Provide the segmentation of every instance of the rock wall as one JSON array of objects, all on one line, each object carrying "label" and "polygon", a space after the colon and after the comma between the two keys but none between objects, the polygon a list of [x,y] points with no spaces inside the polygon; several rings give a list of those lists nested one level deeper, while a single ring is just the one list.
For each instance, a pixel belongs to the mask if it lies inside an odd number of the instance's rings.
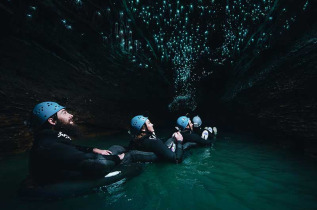
[{"label": "rock wall", "polygon": [[[155,51],[150,47],[144,47],[143,51],[136,53],[137,59],[120,44],[120,33],[119,26],[134,27],[133,36],[145,40],[150,45],[153,34],[139,22],[131,22],[129,26],[123,13],[125,0],[119,3],[106,1],[86,1],[83,7],[80,1],[69,1],[45,0],[41,1],[25,0],[0,2],[0,22],[3,30],[0,36],[0,125],[0,154],[9,154],[27,150],[32,145],[32,137],[27,128],[28,119],[33,106],[42,101],[56,101],[65,106],[74,114],[79,125],[83,127],[87,133],[112,131],[127,129],[130,118],[147,110],[151,112],[153,121],[172,126],[177,116],[192,110],[192,103],[186,103],[196,100],[199,108],[195,111],[222,129],[255,132],[283,140],[283,145],[301,149],[314,156],[317,150],[316,95],[317,50],[316,2],[300,0],[300,8],[297,1],[276,0],[269,14],[257,28],[250,24],[252,33],[243,46],[236,47],[230,42],[230,50],[226,48],[227,55],[223,57],[223,53],[211,55],[219,62],[209,62],[210,57],[206,57],[198,62],[191,75],[208,70],[209,74],[191,84],[197,91],[195,99],[189,94],[175,100],[179,113],[168,113],[168,105],[173,99],[173,85],[175,76],[170,64],[157,62]],[[223,27],[227,25],[233,40],[241,35],[235,24],[227,24],[239,17],[239,10],[228,11],[233,5],[227,7],[223,1],[218,1],[220,15],[216,21],[218,30],[211,35],[210,48],[219,53],[224,41],[224,36],[228,37]],[[147,62],[136,64],[135,60]],[[136,42],[138,49],[141,42]],[[228,14],[230,19],[225,19]]]},{"label": "rock wall", "polygon": [[257,132],[268,137],[285,147],[291,148],[317,158],[317,90],[317,35],[316,24],[312,24],[299,35],[289,34],[293,40],[284,42],[278,42],[269,50],[265,51],[257,56],[253,59],[248,58],[249,54],[242,57],[239,63],[235,67],[235,73],[230,75],[223,92],[220,105],[217,107],[222,111],[217,120],[225,127],[235,130],[242,130],[250,132]]},{"label": "rock wall", "polygon": [[8,154],[25,151],[32,145],[32,136],[27,128],[27,124],[31,111],[36,104],[43,101],[55,101],[67,107],[73,113],[78,124],[85,129],[86,133],[111,131],[127,129],[129,121],[134,114],[138,114],[148,110],[156,110],[154,114],[161,115],[167,111],[166,105],[172,93],[170,86],[155,70],[141,69],[135,67],[130,61],[129,55],[120,50],[120,46],[106,45],[95,30],[95,23],[87,18],[73,17],[73,20],[81,19],[76,24],[85,29],[84,35],[74,30],[68,30],[60,24],[60,20],[66,15],[70,15],[71,11],[53,1],[43,1],[37,4],[38,16],[31,21],[27,19],[25,10],[29,8],[30,2],[17,1],[9,6],[0,2],[1,20],[3,32],[0,37],[0,116],[0,154]]}]

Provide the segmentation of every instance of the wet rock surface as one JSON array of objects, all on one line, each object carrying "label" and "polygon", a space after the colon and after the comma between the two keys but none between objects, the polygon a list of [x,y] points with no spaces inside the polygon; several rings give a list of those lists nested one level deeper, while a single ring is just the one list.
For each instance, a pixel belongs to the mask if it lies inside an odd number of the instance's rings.
[{"label": "wet rock surface", "polygon": [[229,77],[220,97],[220,104],[213,105],[207,102],[206,103],[214,107],[213,111],[218,110],[222,114],[208,113],[216,119],[218,123],[230,130],[239,131],[256,132],[271,139],[281,146],[316,158],[317,150],[317,100],[316,96],[317,84],[317,34],[316,25],[306,32],[292,43],[280,44],[271,50],[259,55],[258,58],[247,62],[242,60],[236,68],[237,72]]}]

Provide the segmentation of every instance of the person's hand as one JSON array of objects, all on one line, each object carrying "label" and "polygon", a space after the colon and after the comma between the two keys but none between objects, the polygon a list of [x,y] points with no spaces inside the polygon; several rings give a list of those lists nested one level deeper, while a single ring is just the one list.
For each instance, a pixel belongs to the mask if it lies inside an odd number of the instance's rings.
[{"label": "person's hand", "polygon": [[183,137],[181,133],[179,132],[175,132],[173,135],[174,138],[178,141],[183,141]]},{"label": "person's hand", "polygon": [[117,156],[121,159],[119,160],[122,160],[124,158],[125,154],[126,153],[123,153]]},{"label": "person's hand", "polygon": [[95,153],[103,155],[110,155],[113,153],[111,151],[107,150],[103,150],[96,148],[94,148],[93,151]]},{"label": "person's hand", "polygon": [[213,131],[212,127],[205,127],[204,129],[210,132],[211,133],[213,133]]}]

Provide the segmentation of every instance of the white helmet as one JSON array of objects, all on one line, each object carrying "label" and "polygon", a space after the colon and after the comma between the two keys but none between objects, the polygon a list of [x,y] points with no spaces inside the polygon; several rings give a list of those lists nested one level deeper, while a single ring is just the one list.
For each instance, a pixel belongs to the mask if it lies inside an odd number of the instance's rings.
[{"label": "white helmet", "polygon": [[200,127],[202,125],[202,121],[200,117],[198,115],[194,117],[193,120],[194,127]]}]

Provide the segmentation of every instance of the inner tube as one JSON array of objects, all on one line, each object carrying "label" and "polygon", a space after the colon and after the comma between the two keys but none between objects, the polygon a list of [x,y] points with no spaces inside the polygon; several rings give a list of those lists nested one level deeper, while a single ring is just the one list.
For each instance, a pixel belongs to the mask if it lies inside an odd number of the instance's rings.
[{"label": "inner tube", "polygon": [[119,181],[125,179],[129,179],[140,174],[144,168],[142,163],[130,163],[128,164],[121,164],[114,168],[114,170],[109,173],[102,178],[71,181],[66,181],[59,183],[49,184],[41,186],[34,183],[30,177],[25,179],[20,186],[18,193],[21,199],[25,200],[34,201],[41,201],[56,200],[79,196],[89,194],[95,192],[95,188],[108,185]]},{"label": "inner tube", "polygon": [[123,147],[119,145],[114,145],[109,148],[109,149],[112,153],[112,155],[117,155],[122,153],[126,153],[125,154],[124,158],[121,163],[125,164],[135,162],[133,163],[140,162],[156,162],[159,160],[155,153],[151,152],[147,152],[136,150],[132,150],[128,151]]},{"label": "inner tube", "polygon": [[[174,138],[169,138],[165,143],[165,145],[169,148],[174,152],[175,152],[175,147],[176,147]],[[183,144],[183,150],[190,150],[188,149],[193,148],[197,146],[197,143],[191,142],[187,142]]]}]

